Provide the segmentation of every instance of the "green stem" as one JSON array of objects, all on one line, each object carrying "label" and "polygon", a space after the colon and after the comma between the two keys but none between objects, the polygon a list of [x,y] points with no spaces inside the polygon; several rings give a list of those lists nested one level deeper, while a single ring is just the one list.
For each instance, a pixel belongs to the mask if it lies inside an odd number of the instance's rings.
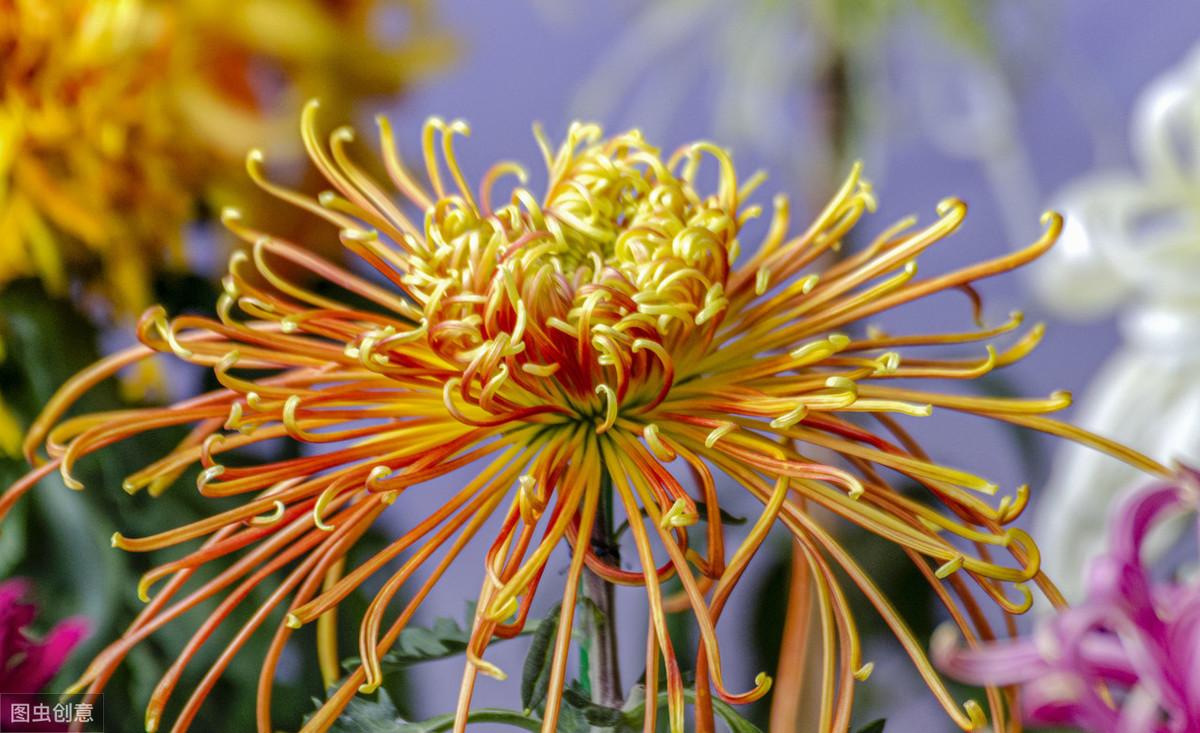
[{"label": "green stem", "polygon": [[[621,685],[615,624],[614,586],[584,566],[583,591],[592,606],[588,621],[589,649],[589,678],[593,701],[600,705],[617,708],[623,704],[623,689]],[[593,548],[604,561],[614,565],[619,563],[619,548],[613,537],[613,499],[611,481],[606,474],[591,540]]]}]

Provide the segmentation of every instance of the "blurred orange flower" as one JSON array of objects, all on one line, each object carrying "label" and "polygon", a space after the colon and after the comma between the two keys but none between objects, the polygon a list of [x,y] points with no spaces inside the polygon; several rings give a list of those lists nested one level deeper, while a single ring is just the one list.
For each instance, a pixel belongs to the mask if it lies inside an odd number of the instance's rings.
[{"label": "blurred orange flower", "polygon": [[[0,0],[0,191],[0,285],[17,277],[38,276],[51,292],[62,293],[75,278],[109,299],[119,312],[136,313],[151,302],[150,275],[161,266],[180,263],[183,225],[191,218],[198,198],[219,196],[230,160],[240,158],[249,147],[280,138],[305,99],[317,95],[342,108],[367,95],[394,94],[447,59],[448,43],[434,31],[430,8],[421,0]],[[408,25],[391,38],[374,35],[388,12]]]}]

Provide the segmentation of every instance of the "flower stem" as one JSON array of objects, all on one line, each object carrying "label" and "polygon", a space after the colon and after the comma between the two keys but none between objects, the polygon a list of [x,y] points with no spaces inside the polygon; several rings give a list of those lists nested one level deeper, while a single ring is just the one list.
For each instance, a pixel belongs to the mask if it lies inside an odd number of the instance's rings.
[{"label": "flower stem", "polygon": [[[593,607],[589,615],[588,630],[590,643],[589,678],[593,701],[597,704],[619,708],[623,702],[623,689],[621,685],[615,626],[614,586],[585,566],[583,578],[583,592]],[[604,562],[615,565],[619,563],[619,547],[614,538],[612,488],[611,483],[606,474],[599,507],[591,538],[593,550]]]}]

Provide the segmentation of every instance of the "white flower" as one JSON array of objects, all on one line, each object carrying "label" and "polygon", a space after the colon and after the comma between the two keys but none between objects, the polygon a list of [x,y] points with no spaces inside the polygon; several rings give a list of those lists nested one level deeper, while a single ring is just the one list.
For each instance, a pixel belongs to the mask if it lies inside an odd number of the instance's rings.
[{"label": "white flower", "polygon": [[[1058,245],[1035,270],[1036,286],[1046,303],[1065,315],[1084,317],[1103,315],[1118,309],[1123,342],[1097,375],[1081,403],[1080,425],[1123,442],[1159,460],[1195,463],[1200,457],[1200,45],[1183,64],[1156,80],[1143,92],[1135,109],[1131,143],[1141,175],[1125,171],[1095,172],[1065,189],[1058,205],[1068,221]],[[1086,561],[1099,552],[1110,507],[1117,499],[1146,477],[1102,455],[1063,445],[1040,507],[1035,535],[1042,549],[1045,567],[1071,600],[1078,597]]]}]

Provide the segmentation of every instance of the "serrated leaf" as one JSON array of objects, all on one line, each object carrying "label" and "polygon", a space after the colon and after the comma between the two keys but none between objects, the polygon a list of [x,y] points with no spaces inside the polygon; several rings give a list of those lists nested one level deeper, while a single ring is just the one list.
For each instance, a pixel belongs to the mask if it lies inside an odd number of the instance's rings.
[{"label": "serrated leaf", "polygon": [[883,733],[884,729],[885,729],[886,719],[878,719],[867,724],[856,731],[856,733]]},{"label": "serrated leaf", "polygon": [[[380,660],[385,671],[394,671],[427,661],[432,661],[457,655],[465,652],[469,643],[470,631],[450,617],[437,617],[432,627],[407,627],[401,632],[393,649]],[[541,627],[542,621],[529,621],[519,636],[533,635]],[[348,667],[358,666],[359,659],[352,657],[343,661],[343,666]]]},{"label": "serrated leaf", "polygon": [[400,729],[401,723],[397,709],[385,691],[381,690],[375,700],[357,696],[351,700],[345,710],[329,729],[330,733],[394,733]]},{"label": "serrated leaf", "polygon": [[552,665],[553,647],[561,614],[561,603],[554,605],[546,617],[535,630],[524,662],[521,683],[521,703],[524,710],[534,710],[544,701],[547,693]]},{"label": "serrated leaf", "polygon": [[381,661],[386,670],[403,668],[422,662],[450,657],[464,652],[469,644],[470,633],[451,618],[438,617],[431,628],[415,627],[405,628],[400,634],[394,647]]}]

